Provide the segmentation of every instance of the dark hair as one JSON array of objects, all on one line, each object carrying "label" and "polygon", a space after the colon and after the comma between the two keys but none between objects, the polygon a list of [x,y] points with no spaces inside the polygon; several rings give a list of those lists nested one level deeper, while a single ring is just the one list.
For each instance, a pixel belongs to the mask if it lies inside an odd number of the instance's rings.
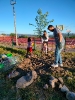
[{"label": "dark hair", "polygon": [[31,42],[31,37],[29,37],[28,40],[28,42]]},{"label": "dark hair", "polygon": [[46,30],[43,31],[46,32]]},{"label": "dark hair", "polygon": [[55,26],[52,25],[49,25],[48,28],[48,29]]}]

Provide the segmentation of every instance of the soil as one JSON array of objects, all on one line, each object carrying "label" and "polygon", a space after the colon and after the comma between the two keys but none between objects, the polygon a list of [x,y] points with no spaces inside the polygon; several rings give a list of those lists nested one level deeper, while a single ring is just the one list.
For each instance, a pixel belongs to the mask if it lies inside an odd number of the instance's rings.
[{"label": "soil", "polygon": [[51,64],[53,64],[54,60],[54,54],[53,53],[49,54],[51,53],[48,54],[43,56],[38,57],[37,55],[32,57],[29,59],[30,58],[25,58],[18,67],[26,71],[28,71],[35,70],[38,74],[39,75],[47,74],[51,74],[55,76],[56,76],[57,73],[57,76],[62,76],[60,77],[66,76],[68,75],[69,77],[70,75],[67,74],[71,74],[71,71],[75,70],[75,58],[73,57],[69,58],[71,57],[67,58],[66,55],[63,54],[63,67],[60,67],[60,66],[57,68],[53,68],[52,69]]}]

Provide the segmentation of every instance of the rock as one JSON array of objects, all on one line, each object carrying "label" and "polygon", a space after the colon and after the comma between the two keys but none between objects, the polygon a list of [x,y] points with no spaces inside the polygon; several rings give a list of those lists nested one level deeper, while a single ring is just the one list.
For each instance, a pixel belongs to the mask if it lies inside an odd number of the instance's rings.
[{"label": "rock", "polygon": [[51,88],[55,88],[55,83],[59,82],[58,81],[58,79],[52,76],[50,76],[49,84],[53,87]]},{"label": "rock", "polygon": [[59,89],[61,89],[63,87],[62,84],[59,84]]},{"label": "rock", "polygon": [[28,64],[32,62],[31,61],[29,58],[26,58],[23,62],[24,64]]},{"label": "rock", "polygon": [[21,64],[17,67],[23,69],[25,65],[26,64]]},{"label": "rock", "polygon": [[41,68],[39,71],[40,75],[42,72]]},{"label": "rock", "polygon": [[30,55],[26,55],[26,58],[31,58],[31,56]]},{"label": "rock", "polygon": [[44,66],[46,64],[43,63],[42,65]]},{"label": "rock", "polygon": [[11,78],[13,78],[21,74],[17,71],[13,71],[6,77]]},{"label": "rock", "polygon": [[32,67],[32,64],[30,59],[27,58],[23,60],[18,67],[19,68],[23,69],[23,70],[27,67]]},{"label": "rock", "polygon": [[67,77],[68,80],[72,80],[72,77]]},{"label": "rock", "polygon": [[60,74],[62,75],[60,76],[64,76],[64,72]]},{"label": "rock", "polygon": [[49,80],[49,84],[50,84],[52,88],[55,88],[55,82],[53,80]]},{"label": "rock", "polygon": [[54,80],[56,78],[52,76],[49,77],[50,80]]},{"label": "rock", "polygon": [[68,92],[70,90],[64,85],[60,88],[61,90],[61,92]]},{"label": "rock", "polygon": [[4,59],[8,57],[4,54],[1,55],[2,59]]},{"label": "rock", "polygon": [[75,79],[75,76],[72,77]]},{"label": "rock", "polygon": [[17,80],[16,87],[19,88],[24,88],[28,86],[37,78],[37,74],[36,71],[34,71],[27,73],[27,75],[26,76],[22,76],[21,78]]},{"label": "rock", "polygon": [[58,79],[56,78],[52,81],[56,83],[58,82]]},{"label": "rock", "polygon": [[52,76],[50,76],[50,80],[54,81],[52,82],[57,82],[58,80],[58,79]]},{"label": "rock", "polygon": [[32,71],[33,80],[34,79],[38,78],[37,77],[37,75],[36,71]]},{"label": "rock", "polygon": [[48,89],[48,84],[45,84],[43,88],[46,89]]},{"label": "rock", "polygon": [[60,77],[59,76],[58,80],[62,85],[64,83],[62,78]]},{"label": "rock", "polygon": [[30,70],[33,70],[33,67],[30,67]]},{"label": "rock", "polygon": [[43,63],[38,64],[41,66],[42,64]]},{"label": "rock", "polygon": [[67,73],[70,71],[66,70],[66,74]]},{"label": "rock", "polygon": [[67,92],[66,97],[68,100],[75,100],[75,93],[73,92],[69,92],[71,91]]}]

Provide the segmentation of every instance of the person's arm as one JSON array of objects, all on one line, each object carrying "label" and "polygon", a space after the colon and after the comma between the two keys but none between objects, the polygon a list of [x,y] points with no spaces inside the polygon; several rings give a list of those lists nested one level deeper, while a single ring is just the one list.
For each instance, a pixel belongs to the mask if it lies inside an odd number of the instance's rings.
[{"label": "person's arm", "polygon": [[41,38],[42,44],[44,40],[42,39],[44,38]]},{"label": "person's arm", "polygon": [[49,34],[47,37],[48,41],[49,39]]},{"label": "person's arm", "polygon": [[59,42],[62,42],[62,35],[60,31],[58,34],[59,40]]},{"label": "person's arm", "polygon": [[62,34],[57,28],[57,31],[59,39],[59,49],[63,48],[62,47],[62,42],[61,44],[62,40],[62,37],[63,39]]},{"label": "person's arm", "polygon": [[62,35],[61,31],[57,28],[56,29],[59,39],[59,42],[62,42]]}]

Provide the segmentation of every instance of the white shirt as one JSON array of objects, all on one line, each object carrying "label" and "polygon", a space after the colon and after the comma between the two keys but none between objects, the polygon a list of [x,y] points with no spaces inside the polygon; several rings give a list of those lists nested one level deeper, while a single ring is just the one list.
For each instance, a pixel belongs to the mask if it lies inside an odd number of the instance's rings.
[{"label": "white shirt", "polygon": [[46,37],[47,39],[42,38],[42,44],[45,40],[45,42],[48,42],[49,38],[48,33]]}]

